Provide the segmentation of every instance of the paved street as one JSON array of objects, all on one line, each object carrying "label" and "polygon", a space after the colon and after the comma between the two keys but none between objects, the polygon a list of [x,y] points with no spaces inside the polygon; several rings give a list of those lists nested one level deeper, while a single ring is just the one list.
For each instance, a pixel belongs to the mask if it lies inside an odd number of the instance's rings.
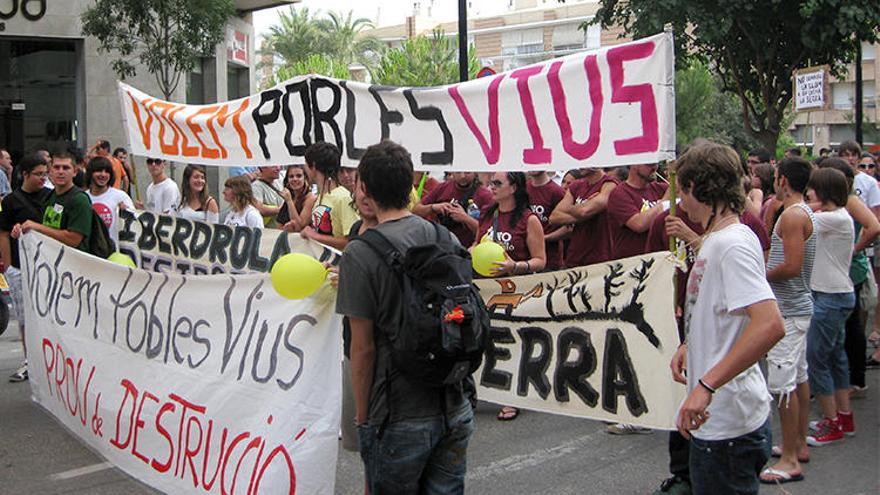
[{"label": "paved street", "polygon": [[[665,433],[619,437],[606,434],[602,423],[526,412],[515,421],[503,424],[493,419],[498,407],[481,403],[477,411],[478,429],[468,453],[469,466],[467,492],[477,494],[649,494],[665,476],[667,459]],[[0,337],[0,494],[139,494],[156,492],[108,466],[31,401],[28,384],[9,384],[6,378],[18,365],[22,354],[14,322]],[[880,413],[878,371],[869,371],[870,388],[864,397],[854,399],[858,435],[840,444],[813,451],[813,460],[805,468],[806,482],[784,485],[787,492],[772,486],[764,487],[762,494],[792,494],[854,495],[880,493]],[[358,456],[340,450],[336,494],[362,494],[362,470]],[[777,423],[773,434],[779,435]]]}]

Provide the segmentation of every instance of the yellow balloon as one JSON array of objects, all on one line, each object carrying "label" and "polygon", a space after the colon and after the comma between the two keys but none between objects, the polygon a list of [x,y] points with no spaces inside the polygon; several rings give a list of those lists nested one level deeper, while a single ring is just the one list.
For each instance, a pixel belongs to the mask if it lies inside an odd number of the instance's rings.
[{"label": "yellow balloon", "polygon": [[280,295],[288,299],[303,299],[313,294],[323,283],[326,277],[326,270],[321,263],[314,258],[304,254],[296,253],[291,253],[278,258],[271,269],[271,281],[274,288]]},{"label": "yellow balloon", "polygon": [[493,271],[496,267],[495,262],[501,262],[505,260],[505,250],[500,244],[490,241],[484,241],[474,247],[471,254],[472,258],[472,264],[475,271],[481,275],[486,276],[493,276]]},{"label": "yellow balloon", "polygon": [[116,264],[132,268],[137,268],[135,262],[127,255],[120,252],[113,252],[107,259],[107,260]]}]

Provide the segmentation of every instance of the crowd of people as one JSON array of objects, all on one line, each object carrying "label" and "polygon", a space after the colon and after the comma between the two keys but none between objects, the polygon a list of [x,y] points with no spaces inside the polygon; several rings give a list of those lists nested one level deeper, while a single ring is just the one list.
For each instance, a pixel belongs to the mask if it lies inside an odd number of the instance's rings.
[{"label": "crowd of people", "polygon": [[[466,457],[449,453],[464,451],[473,428],[472,387],[463,382],[436,395],[395,370],[380,332],[392,322],[396,302],[392,276],[379,258],[362,243],[349,242],[370,228],[382,233],[399,249],[431,241],[434,223],[444,226],[466,249],[488,239],[503,246],[507,259],[496,264],[493,276],[510,276],[575,267],[666,250],[674,236],[678,263],[675,310],[682,344],[671,364],[673,378],[688,385],[688,395],[669,440],[671,476],[656,493],[757,492],[758,482],[781,483],[803,479],[811,448],[837,442],[856,432],[849,396],[866,391],[865,369],[880,364],[880,349],[868,353],[867,342],[880,346],[880,322],[874,316],[877,308],[876,259],[870,247],[880,233],[880,194],[877,159],[850,140],[810,163],[793,148],[778,162],[763,148],[749,151],[745,163],[732,148],[708,142],[695,142],[675,163],[571,170],[563,174],[543,171],[482,173],[455,171],[441,178],[413,170],[408,151],[388,141],[368,148],[357,168],[341,167],[340,150],[322,141],[307,148],[302,165],[275,166],[232,168],[222,188],[223,204],[209,193],[205,166],[186,165],[179,185],[167,173],[164,159],[147,158],[150,183],[141,202],[127,152],[102,140],[87,152],[31,153],[13,166],[6,151],[0,149],[0,255],[12,295],[14,312],[24,336],[17,237],[34,229],[70,246],[88,251],[93,210],[116,240],[119,209],[140,209],[209,223],[284,230],[344,251],[338,277],[337,311],[345,316],[346,411],[353,413],[356,435],[343,419],[344,445],[362,452],[370,493],[462,492]],[[774,398],[782,432],[781,444],[771,447],[769,428],[771,394]],[[636,425],[610,424],[606,430],[613,434],[651,433]],[[507,405],[498,412],[498,420],[514,420],[520,411]],[[809,422],[811,396],[820,404],[822,418]],[[403,461],[382,454],[398,447],[408,449]],[[28,380],[26,361],[9,380]],[[668,181],[675,170],[679,196],[672,198]],[[670,212],[672,199],[680,201],[674,215]],[[779,459],[766,467],[770,455]]]}]

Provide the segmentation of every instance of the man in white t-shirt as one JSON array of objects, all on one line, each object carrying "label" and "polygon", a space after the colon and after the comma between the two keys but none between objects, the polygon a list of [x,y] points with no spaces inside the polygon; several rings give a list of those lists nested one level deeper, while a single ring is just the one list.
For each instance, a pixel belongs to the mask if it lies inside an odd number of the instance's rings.
[{"label": "man in white t-shirt", "polygon": [[694,493],[758,493],[760,472],[771,454],[771,434],[769,426],[770,400],[767,385],[757,363],[784,335],[783,321],[765,273],[763,253],[755,233],[738,221],[746,200],[741,185],[742,171],[737,153],[727,146],[706,142],[692,147],[677,161],[677,176],[682,205],[691,219],[701,223],[705,228],[698,254],[688,280],[685,305],[686,342],[675,352],[671,365],[674,380],[687,384],[689,394],[679,410],[676,427],[686,437],[691,437],[690,476]]},{"label": "man in white t-shirt", "polygon": [[165,173],[165,161],[162,159],[156,159],[148,158],[146,161],[147,167],[152,179],[152,183],[147,188],[145,198],[144,209],[156,214],[169,215],[173,215],[180,201],[180,192],[177,185],[172,179],[167,177]]},{"label": "man in white t-shirt", "polygon": [[118,243],[118,221],[120,208],[134,210],[134,205],[131,199],[124,191],[111,187],[114,182],[114,172],[112,163],[104,156],[96,156],[89,161],[86,171],[87,194],[91,200],[93,209],[99,216],[107,227],[110,236],[117,245]]}]

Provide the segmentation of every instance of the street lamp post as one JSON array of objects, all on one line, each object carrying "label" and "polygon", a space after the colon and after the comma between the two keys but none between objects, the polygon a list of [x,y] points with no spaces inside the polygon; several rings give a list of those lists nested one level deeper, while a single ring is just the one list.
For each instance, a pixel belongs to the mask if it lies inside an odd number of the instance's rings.
[{"label": "street lamp post", "polygon": [[467,0],[458,0],[458,34],[459,56],[459,74],[460,82],[468,81],[468,47],[467,24]]}]

